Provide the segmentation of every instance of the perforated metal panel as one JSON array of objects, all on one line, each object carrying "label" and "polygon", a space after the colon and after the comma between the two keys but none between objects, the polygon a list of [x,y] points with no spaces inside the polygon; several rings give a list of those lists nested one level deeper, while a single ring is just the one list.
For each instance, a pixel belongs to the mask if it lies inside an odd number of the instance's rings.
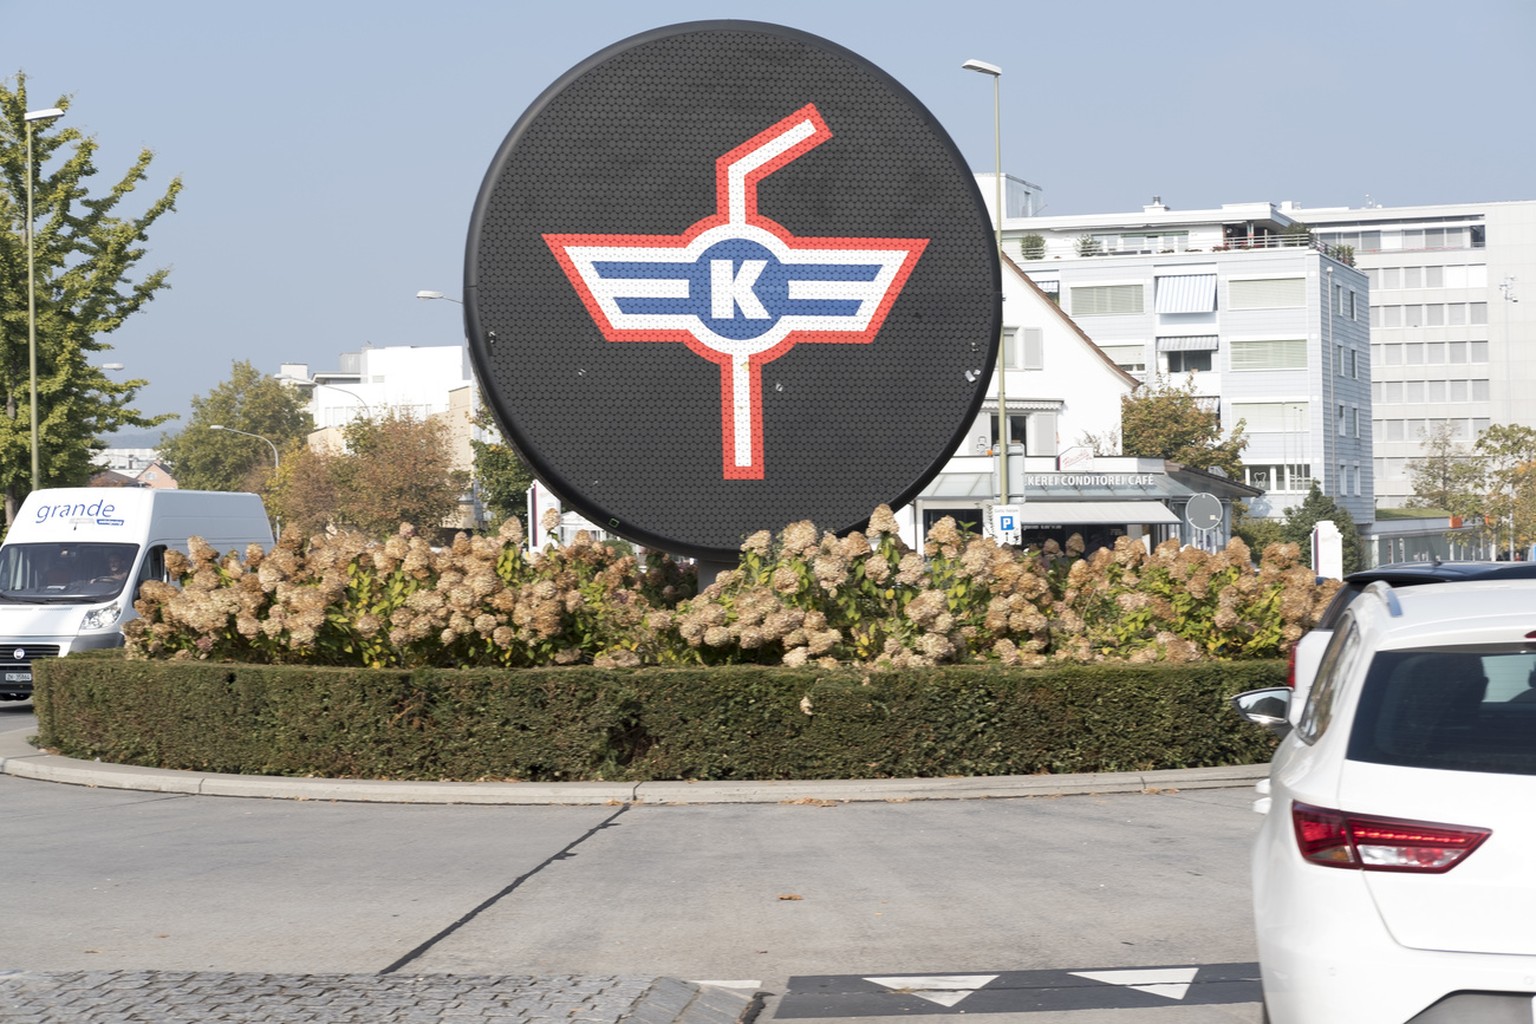
[{"label": "perforated metal panel", "polygon": [[993,361],[1001,322],[995,240],[975,182],[947,134],[905,89],[869,62],[826,40],[774,25],[729,21],[672,26],[634,37],[593,56],[552,85],[520,118],[500,148],[478,196],[468,241],[465,298],[471,352],[494,413],[511,443],[552,490],[590,519],[638,543],[708,559],[731,559],[745,535],[805,518],[839,532],[861,526],[878,503],[904,504],[936,474],[975,418]]}]

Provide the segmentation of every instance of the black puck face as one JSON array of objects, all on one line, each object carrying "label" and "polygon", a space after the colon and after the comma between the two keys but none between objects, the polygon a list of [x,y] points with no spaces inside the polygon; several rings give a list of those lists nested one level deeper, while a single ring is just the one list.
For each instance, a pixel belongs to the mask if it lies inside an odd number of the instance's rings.
[{"label": "black puck face", "polygon": [[788,28],[747,22],[704,22],[653,30],[596,54],[549,88],[517,122],[498,153],[477,198],[466,259],[465,303],[470,349],[487,400],[509,441],[552,491],[599,526],[647,546],[706,559],[734,560],[744,536],[804,519],[838,532],[861,527],[878,504],[905,505],[940,471],[976,417],[996,352],[1001,316],[995,238],[975,182],[950,139],[917,100],[875,66],[836,44]]}]

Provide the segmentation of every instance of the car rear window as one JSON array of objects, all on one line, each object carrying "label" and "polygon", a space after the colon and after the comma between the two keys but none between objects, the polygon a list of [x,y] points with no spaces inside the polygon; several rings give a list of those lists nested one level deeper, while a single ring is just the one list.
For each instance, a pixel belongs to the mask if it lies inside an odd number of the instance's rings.
[{"label": "car rear window", "polygon": [[1353,760],[1399,766],[1536,776],[1536,653],[1522,645],[1503,647],[1417,649],[1378,652],[1371,662],[1351,732],[1347,757]]}]

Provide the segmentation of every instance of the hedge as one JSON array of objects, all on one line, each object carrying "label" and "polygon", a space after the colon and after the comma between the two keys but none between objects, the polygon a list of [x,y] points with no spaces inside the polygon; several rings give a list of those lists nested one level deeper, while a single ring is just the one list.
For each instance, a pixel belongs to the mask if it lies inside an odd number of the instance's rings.
[{"label": "hedge", "polygon": [[1284,682],[1283,661],[1060,665],[1032,669],[976,664],[877,671],[759,666],[605,669],[586,666],[540,669],[361,669],[133,659],[107,654],[43,660],[35,663],[40,745],[73,757],[181,770],[338,778],[450,780],[743,780],[970,776],[1170,769],[1263,762],[1273,750],[1268,736],[1239,718],[1226,703],[1236,692]]}]

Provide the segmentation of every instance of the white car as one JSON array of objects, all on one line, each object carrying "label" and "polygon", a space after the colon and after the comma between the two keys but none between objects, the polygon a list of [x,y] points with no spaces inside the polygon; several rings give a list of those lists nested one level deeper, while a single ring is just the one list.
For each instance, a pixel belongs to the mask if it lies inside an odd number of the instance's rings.
[{"label": "white car", "polygon": [[1307,693],[1335,625],[1352,602],[1371,583],[1383,580],[1395,588],[1492,578],[1536,578],[1536,562],[1434,561],[1392,563],[1353,573],[1346,577],[1314,627],[1295,644],[1290,654],[1289,685],[1297,692],[1291,706],[1293,725],[1305,702]]},{"label": "white car", "polygon": [[1293,730],[1287,718],[1292,692],[1285,688],[1255,691],[1234,698],[1244,716],[1284,734],[1254,808],[1265,814],[1252,857],[1254,914],[1267,1018],[1275,1024],[1529,1024],[1536,1019],[1536,602],[1536,580],[1449,583],[1395,590],[1384,581],[1369,585],[1340,618]]}]

